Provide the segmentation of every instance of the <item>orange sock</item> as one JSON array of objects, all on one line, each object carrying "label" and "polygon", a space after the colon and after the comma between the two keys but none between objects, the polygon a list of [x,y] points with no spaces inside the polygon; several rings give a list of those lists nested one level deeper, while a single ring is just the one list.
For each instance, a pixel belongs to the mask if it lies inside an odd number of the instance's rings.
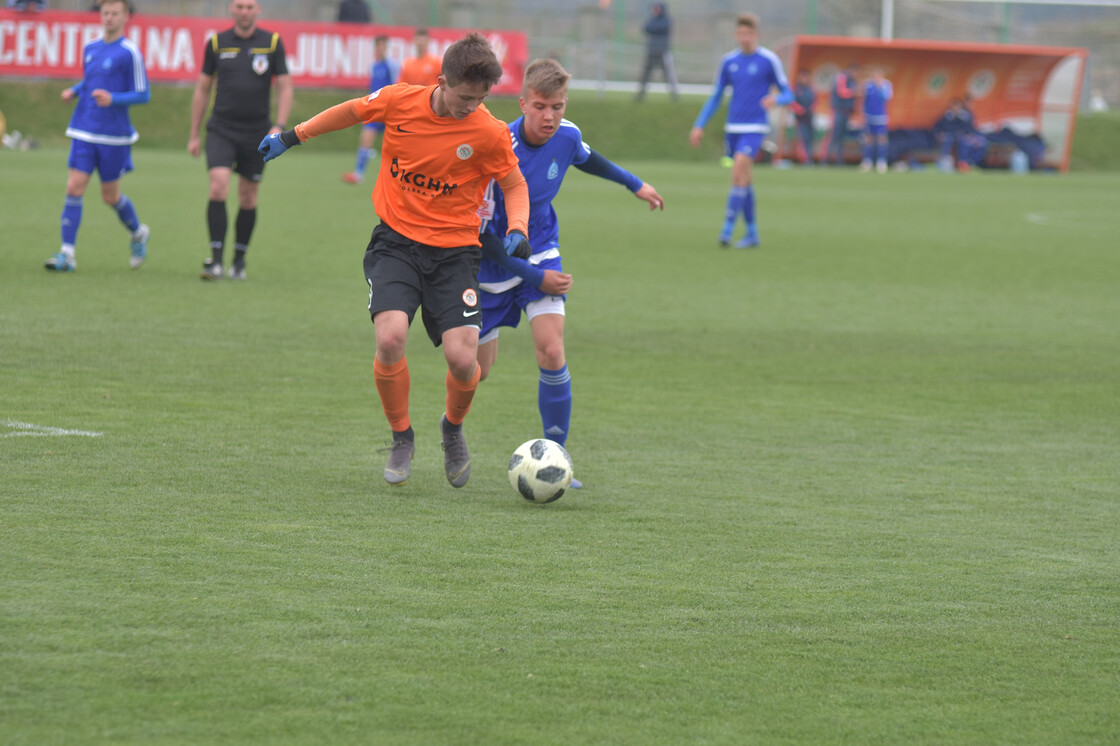
[{"label": "orange sock", "polygon": [[454,377],[449,371],[446,377],[446,387],[447,391],[446,404],[446,415],[449,422],[453,425],[461,425],[469,410],[481,376],[481,368],[477,364],[472,378],[468,381],[462,381]]},{"label": "orange sock", "polygon": [[410,428],[409,403],[410,378],[406,359],[402,358],[397,364],[385,365],[375,358],[373,367],[376,386],[387,418],[392,430],[399,432]]}]

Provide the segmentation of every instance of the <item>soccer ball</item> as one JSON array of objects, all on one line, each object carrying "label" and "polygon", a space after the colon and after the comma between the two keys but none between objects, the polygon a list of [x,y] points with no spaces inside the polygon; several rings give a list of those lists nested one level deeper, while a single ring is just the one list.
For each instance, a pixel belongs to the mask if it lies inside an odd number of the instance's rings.
[{"label": "soccer ball", "polygon": [[508,475],[511,486],[526,500],[537,503],[548,503],[560,498],[571,483],[573,472],[573,466],[570,456],[564,448],[556,442],[545,439],[537,439],[528,441],[517,448],[509,460]]}]

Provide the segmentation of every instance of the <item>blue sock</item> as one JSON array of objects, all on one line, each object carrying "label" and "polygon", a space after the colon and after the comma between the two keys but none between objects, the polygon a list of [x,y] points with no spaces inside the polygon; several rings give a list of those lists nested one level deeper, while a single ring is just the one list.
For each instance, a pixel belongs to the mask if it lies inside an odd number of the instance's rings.
[{"label": "blue sock", "polygon": [[540,369],[538,401],[545,438],[552,440],[563,446],[568,435],[572,405],[572,394],[570,374],[566,365],[557,370]]},{"label": "blue sock", "polygon": [[133,205],[131,201],[126,195],[122,194],[119,201],[114,207],[122,223],[128,228],[130,232],[135,232],[139,227],[139,221]]},{"label": "blue sock", "polygon": [[363,176],[371,156],[371,150],[368,148],[358,148],[357,153],[354,171],[358,176]]},{"label": "blue sock", "polygon": [[82,196],[72,196],[66,195],[64,203],[64,207],[61,217],[61,233],[62,243],[72,245],[76,243],[76,238],[82,218],[83,200]]},{"label": "blue sock", "polygon": [[724,225],[721,233],[721,237],[729,240],[734,228],[737,216],[743,210],[744,200],[746,196],[746,189],[742,187],[738,187],[732,186],[729,192],[727,202]]},{"label": "blue sock", "polygon": [[753,188],[753,184],[745,187],[742,207],[742,211],[749,230],[752,229],[755,223],[755,194]]},{"label": "blue sock", "polygon": [[880,161],[886,162],[888,155],[888,143],[880,142],[877,147],[877,159]]}]

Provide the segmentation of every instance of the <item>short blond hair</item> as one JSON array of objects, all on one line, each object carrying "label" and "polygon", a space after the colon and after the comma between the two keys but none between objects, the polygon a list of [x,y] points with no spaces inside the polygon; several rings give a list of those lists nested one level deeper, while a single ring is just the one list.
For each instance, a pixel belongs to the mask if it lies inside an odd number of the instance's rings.
[{"label": "short blond hair", "polygon": [[737,26],[746,26],[755,30],[760,29],[760,19],[756,14],[748,12],[740,14],[737,19]]},{"label": "short blond hair", "polygon": [[549,97],[566,90],[572,76],[553,58],[539,58],[529,64],[524,73],[523,84],[523,96],[533,91],[545,97]]}]

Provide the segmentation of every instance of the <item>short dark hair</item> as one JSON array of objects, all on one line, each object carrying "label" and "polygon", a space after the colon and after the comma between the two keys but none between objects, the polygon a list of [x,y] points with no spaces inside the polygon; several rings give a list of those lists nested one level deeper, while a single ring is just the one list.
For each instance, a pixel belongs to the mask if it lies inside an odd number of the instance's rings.
[{"label": "short dark hair", "polygon": [[485,37],[477,32],[473,32],[449,45],[443,57],[441,71],[449,86],[455,86],[464,83],[484,83],[490,88],[501,79],[503,72],[501,65]]}]

